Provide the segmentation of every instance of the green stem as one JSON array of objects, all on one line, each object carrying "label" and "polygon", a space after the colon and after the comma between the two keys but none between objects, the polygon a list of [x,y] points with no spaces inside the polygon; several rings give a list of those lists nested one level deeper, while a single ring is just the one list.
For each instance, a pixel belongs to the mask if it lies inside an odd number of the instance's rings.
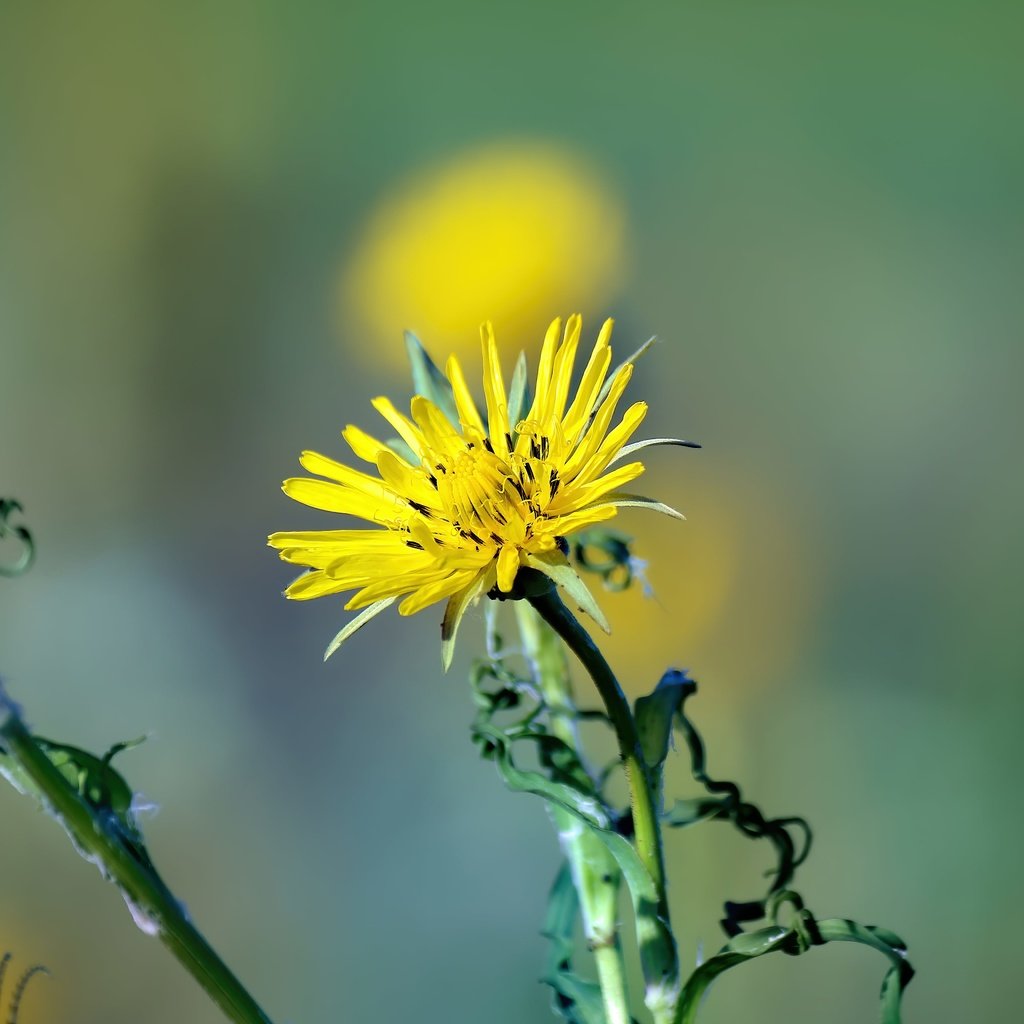
[{"label": "green stem", "polygon": [[[551,589],[528,598],[535,609],[575,654],[591,677],[601,697],[616,737],[629,789],[637,853],[652,879],[658,898],[656,913],[667,934],[671,934],[659,820],[652,783],[643,756],[632,710],[612,670],[589,635],[566,607],[555,589]],[[665,961],[675,963],[675,949],[665,949]],[[658,1017],[668,1011],[659,1007]]]},{"label": "green stem", "polygon": [[[617,932],[618,892],[621,874],[605,845],[565,810],[552,806],[550,810],[579,897],[584,937],[593,953],[607,1024],[631,1024],[623,958]],[[514,606],[525,653],[531,663],[537,683],[549,711],[551,732],[583,758],[575,718],[575,707],[565,654],[555,634],[525,601],[517,601]]]},{"label": "green stem", "polygon": [[269,1018],[192,924],[182,906],[156,875],[131,855],[114,831],[109,828],[68,782],[38,745],[22,721],[15,706],[0,694],[0,745],[10,756],[22,773],[22,781],[29,781],[65,828],[75,845],[85,857],[97,863],[103,873],[120,888],[138,920],[150,921],[164,943],[231,1021],[241,1024],[271,1024]]},{"label": "green stem", "polygon": [[667,923],[668,913],[659,821],[634,719],[629,703],[609,665],[589,635],[565,606],[555,590],[529,598],[531,604],[577,656],[590,675],[603,701],[617,740],[629,787],[638,854],[654,881],[660,897],[659,913]]}]

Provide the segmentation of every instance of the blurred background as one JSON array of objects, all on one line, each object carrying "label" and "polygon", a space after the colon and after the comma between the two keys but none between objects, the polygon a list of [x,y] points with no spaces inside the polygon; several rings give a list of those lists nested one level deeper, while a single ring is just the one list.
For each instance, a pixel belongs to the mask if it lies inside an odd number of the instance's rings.
[{"label": "blurred background", "polygon": [[[491,317],[509,356],[535,349],[550,318],[581,310],[587,339],[612,314],[621,356],[656,334],[630,389],[652,407],[644,433],[698,438],[704,451],[655,450],[645,489],[687,512],[685,525],[630,511],[617,524],[635,537],[656,595],[600,596],[615,631],[607,651],[635,697],[669,665],[688,667],[702,684],[692,708],[709,744],[711,773],[737,779],[768,814],[806,814],[817,841],[796,882],[815,913],[887,925],[908,940],[919,974],[905,999],[906,1022],[1009,1020],[1019,1002],[1021,699],[1022,464],[1021,10],[1013,4],[468,4],[4,4],[0,24],[0,495],[20,498],[40,551],[27,577],[0,581],[0,673],[39,733],[100,751],[116,740],[153,734],[120,768],[162,811],[144,824],[154,859],[211,940],[276,1020],[530,1024],[550,1019],[539,930],[559,854],[540,802],[507,794],[470,744],[467,664],[480,645],[480,612],[464,626],[456,666],[443,678],[436,646],[440,606],[410,620],[380,617],[325,666],[321,651],[346,618],[339,600],[287,604],[279,594],[293,574],[264,545],[269,531],[323,527],[330,518],[289,502],[278,489],[304,447],[344,458],[343,425],[378,430],[372,395],[407,396],[401,329],[414,328],[438,357],[460,350],[477,376],[476,324]],[[221,1017],[160,945],[137,931],[118,896],[31,804],[5,785],[0,788],[0,948],[53,971],[26,993],[21,1024],[214,1023]],[[859,947],[832,946],[801,959],[768,958],[725,977],[711,992],[701,1020],[875,1020],[883,959]],[[771,852],[713,825],[670,837],[669,860],[684,963],[718,947],[720,901],[759,894]]]}]

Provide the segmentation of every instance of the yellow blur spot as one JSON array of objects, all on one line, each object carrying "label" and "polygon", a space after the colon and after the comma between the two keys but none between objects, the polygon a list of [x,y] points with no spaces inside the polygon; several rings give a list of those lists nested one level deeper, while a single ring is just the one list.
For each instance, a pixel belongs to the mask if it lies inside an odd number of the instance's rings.
[{"label": "yellow blur spot", "polygon": [[383,359],[396,368],[407,369],[401,331],[411,328],[432,351],[467,355],[477,351],[478,324],[489,319],[513,349],[534,347],[554,309],[591,309],[599,301],[605,307],[624,266],[624,215],[617,198],[583,158],[557,145],[534,142],[501,142],[473,149],[438,167],[423,171],[399,186],[372,214],[345,268],[341,292],[342,325],[349,348],[372,360]]},{"label": "yellow blur spot", "polygon": [[594,591],[613,628],[601,646],[632,697],[649,691],[668,667],[687,667],[701,683],[705,701],[712,692],[728,700],[780,681],[797,662],[813,630],[820,579],[815,532],[803,523],[785,495],[742,482],[740,475],[714,476],[707,466],[694,465],[701,453],[688,462],[685,483],[675,474],[660,475],[649,465],[649,491],[687,514],[685,524],[651,516],[639,523],[627,512],[616,520],[615,527],[635,536],[634,552],[648,562],[647,574],[655,596],[645,599],[638,585],[619,595]]}]

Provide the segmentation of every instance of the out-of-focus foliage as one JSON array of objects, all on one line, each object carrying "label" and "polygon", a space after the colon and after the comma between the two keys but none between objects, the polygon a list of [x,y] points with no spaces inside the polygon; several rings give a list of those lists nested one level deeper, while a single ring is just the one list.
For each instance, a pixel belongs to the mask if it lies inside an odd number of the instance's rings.
[{"label": "out-of-focus foliage", "polygon": [[[324,668],[319,655],[342,609],[295,609],[278,597],[289,576],[262,546],[288,505],[276,488],[302,446],[329,450],[347,418],[365,427],[366,396],[406,387],[401,328],[416,328],[433,354],[477,338],[436,338],[419,319],[397,324],[390,357],[342,291],[371,225],[406,189],[493,147],[556,149],[599,186],[629,238],[611,285],[583,281],[522,329],[535,345],[553,314],[616,315],[617,355],[657,334],[630,387],[651,404],[650,433],[696,437],[702,453],[650,452],[650,490],[688,515],[686,524],[626,512],[616,525],[633,538],[655,594],[596,592],[613,629],[608,656],[634,698],[671,663],[703,679],[701,726],[722,776],[750,780],[743,796],[762,807],[796,807],[815,824],[816,853],[799,871],[808,907],[892,923],[912,946],[919,975],[906,996],[907,1021],[1008,1020],[1016,1011],[1019,814],[1021,676],[1019,580],[1024,575],[1021,348],[1023,12],[1011,3],[685,4],[366,5],[280,4],[156,5],[97,2],[5,5],[0,30],[0,485],[28,507],[40,555],[30,574],[0,583],[0,671],[49,732],[98,751],[113,737],[156,733],[132,780],[164,808],[146,827],[147,847],[240,976],[256,978],[274,1019],[474,1022],[494,991],[493,1024],[546,1019],[540,922],[558,854],[536,802],[501,795],[460,737],[471,715],[465,690],[435,673],[436,624],[405,622],[400,643],[362,631]],[[0,947],[53,970],[52,983],[28,988],[23,1020],[213,1024],[219,1018],[156,943],[145,942],[93,870],[67,855],[66,840],[14,793],[0,791]],[[798,960],[766,957],[726,978],[701,1012],[707,1024],[763,1015],[859,1024],[874,1014],[877,963],[829,948]],[[765,843],[738,843],[716,826],[669,835],[670,869],[707,881],[688,897],[672,892],[684,960],[717,948],[717,895],[765,866]],[[279,934],[261,934],[241,909],[257,899]],[[666,785],[680,790],[689,773],[670,757]],[[476,619],[463,623],[459,657],[469,658]]]}]

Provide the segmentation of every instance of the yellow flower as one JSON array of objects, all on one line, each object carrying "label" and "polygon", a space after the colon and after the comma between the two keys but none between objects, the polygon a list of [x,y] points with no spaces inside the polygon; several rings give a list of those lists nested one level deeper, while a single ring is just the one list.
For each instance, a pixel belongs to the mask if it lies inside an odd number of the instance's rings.
[{"label": "yellow flower", "polygon": [[350,424],[342,434],[357,457],[375,466],[378,475],[361,472],[314,452],[304,452],[299,462],[307,471],[325,479],[286,479],[284,493],[305,505],[362,518],[375,528],[275,533],[268,539],[283,560],[309,568],[285,592],[290,599],[308,599],[355,589],[345,608],[363,610],[336,636],[325,657],[375,615],[404,595],[398,612],[408,616],[446,597],[448,601],[442,629],[442,661],[449,666],[457,627],[467,607],[483,595],[510,596],[521,567],[543,572],[606,630],[603,615],[566,557],[563,537],[615,515],[621,506],[645,506],[682,518],[669,506],[620,489],[645,471],[640,461],[610,468],[647,445],[685,443],[672,438],[627,443],[646,415],[646,403],[635,402],[612,429],[616,408],[634,369],[628,360],[609,376],[611,319],[604,324],[571,402],[570,389],[581,326],[580,316],[572,316],[562,333],[558,318],[549,327],[542,348],[533,399],[524,416],[526,364],[522,357],[507,391],[490,322],[481,326],[486,420],[474,402],[458,359],[450,356],[438,403],[417,394],[406,417],[382,396],[371,403],[408,446],[407,457]]}]

